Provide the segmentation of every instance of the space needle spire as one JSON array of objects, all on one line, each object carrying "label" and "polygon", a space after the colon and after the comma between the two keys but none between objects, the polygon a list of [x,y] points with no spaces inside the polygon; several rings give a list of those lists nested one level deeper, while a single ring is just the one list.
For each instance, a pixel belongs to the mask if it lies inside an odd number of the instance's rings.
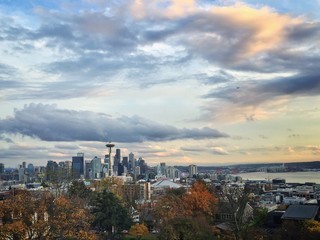
[{"label": "space needle spire", "polygon": [[109,176],[113,176],[113,167],[111,158],[111,154],[112,148],[116,145],[110,142],[106,144],[106,146],[109,150],[109,161],[108,166],[109,164],[109,171],[108,169],[109,173],[108,172]]}]

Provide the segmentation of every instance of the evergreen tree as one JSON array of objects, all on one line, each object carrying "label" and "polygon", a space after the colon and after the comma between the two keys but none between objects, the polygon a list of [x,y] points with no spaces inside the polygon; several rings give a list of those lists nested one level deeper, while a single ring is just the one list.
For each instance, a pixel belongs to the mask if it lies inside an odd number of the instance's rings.
[{"label": "evergreen tree", "polygon": [[94,216],[93,227],[101,232],[107,231],[109,236],[113,239],[115,235],[119,234],[124,230],[130,228],[131,224],[131,219],[126,208],[122,204],[120,200],[116,195],[111,192],[104,190],[96,195],[92,203],[91,211]]}]

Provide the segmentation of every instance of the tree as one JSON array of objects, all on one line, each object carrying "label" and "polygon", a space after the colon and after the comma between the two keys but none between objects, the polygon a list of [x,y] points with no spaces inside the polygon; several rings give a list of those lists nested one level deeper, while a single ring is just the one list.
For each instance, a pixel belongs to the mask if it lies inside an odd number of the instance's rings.
[{"label": "tree", "polygon": [[1,202],[0,213],[0,218],[2,218],[2,226],[0,226],[0,239],[45,239],[70,238],[86,240],[87,239],[96,239],[90,232],[90,222],[91,220],[89,211],[74,204],[67,198],[63,197],[55,198],[47,192],[36,192],[20,191],[14,196]]},{"label": "tree", "polygon": [[86,187],[83,181],[80,181],[74,180],[68,190],[68,194],[73,201],[83,205],[86,206],[88,205],[94,194],[91,190]]},{"label": "tree", "polygon": [[183,197],[184,204],[187,216],[188,215],[197,215],[202,214],[212,216],[214,215],[217,205],[218,201],[217,197],[210,193],[209,189],[208,188],[203,181],[196,181],[190,190],[189,194],[185,194]]},{"label": "tree", "polygon": [[67,169],[63,168],[60,168],[55,162],[50,164],[52,164],[49,168],[47,164],[46,178],[48,182],[47,184],[45,183],[43,184],[47,185],[51,186],[51,187],[55,193],[55,196],[59,196],[63,194],[68,184],[70,183],[71,179],[71,175],[69,174]]},{"label": "tree", "polygon": [[94,239],[93,235],[89,233],[93,217],[90,213],[88,209],[83,208],[81,205],[75,204],[69,199],[65,197],[59,197],[54,200],[54,203],[51,208],[48,212],[49,214],[48,220],[51,234],[50,235],[52,238],[57,239],[69,238],[85,240],[86,239]]},{"label": "tree", "polygon": [[138,237],[139,239],[143,236],[146,236],[149,232],[147,227],[143,224],[134,224],[136,225],[132,225],[129,231],[129,234],[132,236]]},{"label": "tree", "polygon": [[201,181],[196,181],[188,192],[183,189],[170,190],[165,196],[160,199],[155,208],[155,214],[157,217],[160,230],[159,237],[161,239],[210,239],[214,236],[213,229],[210,225],[212,219],[217,205],[217,197],[210,192],[205,183]]},{"label": "tree", "polygon": [[194,183],[189,192],[186,192],[183,188],[171,190],[163,197],[159,201],[156,207],[156,212],[159,217],[163,219],[170,219],[175,217],[184,216],[192,216],[203,215],[207,217],[211,217],[214,215],[217,205],[218,200],[216,196],[211,193],[203,181],[198,181]]},{"label": "tree", "polygon": [[319,239],[320,239],[320,223],[319,221],[311,220],[307,220],[306,222],[305,220],[303,225],[305,230],[306,236],[305,235],[306,239],[314,240]]},{"label": "tree", "polygon": [[221,203],[224,203],[226,207],[233,216],[233,218],[231,222],[235,239],[245,239],[247,234],[250,227],[250,223],[252,219],[252,215],[251,208],[248,204],[249,200],[249,193],[248,189],[237,185],[228,186],[230,185],[224,187],[220,193],[220,199]]},{"label": "tree", "polygon": [[93,226],[98,230],[102,232],[107,231],[109,236],[112,238],[117,234],[126,229],[129,229],[131,225],[131,219],[126,208],[124,208],[119,199],[116,195],[111,192],[105,190],[95,195],[97,196],[93,199],[91,211],[94,216]]},{"label": "tree", "polygon": [[197,239],[201,240],[210,239],[216,239],[213,229],[214,230],[212,226],[210,226],[206,218],[203,216],[189,217],[191,216],[182,217],[177,217],[169,220],[166,224],[161,224],[160,232],[158,238],[160,240],[192,240]]},{"label": "tree", "polygon": [[166,195],[161,198],[157,203],[157,204],[154,209],[155,216],[156,216],[158,220],[162,220],[171,219],[180,216],[184,216],[185,214],[185,204],[183,200],[182,201],[184,194],[185,196],[186,192],[183,188],[178,188],[180,189],[175,189],[168,191]]},{"label": "tree", "polygon": [[50,196],[45,193],[41,195],[32,195],[31,192],[23,191],[16,191],[14,195],[7,199],[1,202],[0,213],[0,218],[2,218],[2,226],[0,226],[0,239],[32,239],[36,237],[46,237],[49,230],[49,226],[47,222],[44,218],[47,208],[48,201],[50,201]]},{"label": "tree", "polygon": [[287,220],[283,222],[281,227],[279,231],[275,234],[275,238],[273,239],[284,239],[293,240],[297,239],[304,240],[316,240],[320,239],[320,222],[313,220],[306,220],[302,221],[296,220]]}]

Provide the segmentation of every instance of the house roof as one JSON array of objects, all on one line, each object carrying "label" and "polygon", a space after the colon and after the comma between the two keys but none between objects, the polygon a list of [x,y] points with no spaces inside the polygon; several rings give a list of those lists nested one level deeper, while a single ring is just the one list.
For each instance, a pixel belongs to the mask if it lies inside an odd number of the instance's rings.
[{"label": "house roof", "polygon": [[160,179],[162,180],[155,182],[157,183],[152,184],[152,187],[157,188],[165,188],[163,187],[172,188],[178,188],[182,187],[181,185],[173,182],[167,179]]},{"label": "house roof", "polygon": [[313,205],[290,205],[287,209],[285,213],[283,214],[282,219],[302,220],[309,219],[314,219],[316,216],[319,210],[319,206]]}]

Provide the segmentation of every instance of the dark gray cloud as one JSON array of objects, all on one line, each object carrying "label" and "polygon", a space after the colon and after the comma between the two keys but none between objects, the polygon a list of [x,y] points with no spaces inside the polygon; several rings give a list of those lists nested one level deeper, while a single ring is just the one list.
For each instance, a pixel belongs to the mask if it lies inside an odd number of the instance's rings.
[{"label": "dark gray cloud", "polygon": [[4,135],[0,134],[0,141],[4,141],[8,143],[14,143],[14,142],[11,138],[7,137]]},{"label": "dark gray cloud", "polygon": [[163,141],[181,139],[203,139],[229,137],[228,135],[217,130],[205,127],[200,129],[198,128],[184,128],[180,129],[173,126],[158,123],[136,116],[130,117],[124,116],[117,118],[112,118],[106,114],[96,113],[88,111],[75,111],[58,109],[54,105],[30,104],[19,110],[15,110],[14,117],[2,119],[0,121],[0,132],[5,133],[20,134],[41,139],[47,141],[107,141],[111,140],[117,142],[133,142],[156,141]]},{"label": "dark gray cloud", "polygon": [[267,101],[269,101],[279,97],[288,96],[294,97],[301,96],[315,96],[319,95],[320,91],[320,75],[295,75],[295,76],[271,80],[249,81],[243,81],[243,82],[219,88],[203,97],[208,98],[213,98],[224,99],[232,102],[239,105],[257,105]]}]

